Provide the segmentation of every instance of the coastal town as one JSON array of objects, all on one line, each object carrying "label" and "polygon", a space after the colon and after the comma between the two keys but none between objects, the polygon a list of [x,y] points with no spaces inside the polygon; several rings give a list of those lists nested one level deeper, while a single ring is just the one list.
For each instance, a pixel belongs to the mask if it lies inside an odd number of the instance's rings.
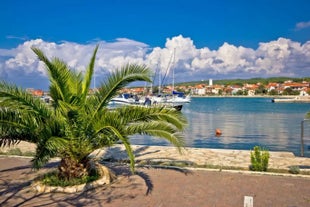
[{"label": "coastal town", "polygon": [[[175,86],[169,85],[162,87],[161,93],[166,94],[170,94],[173,90],[181,92],[188,94],[192,96],[260,96],[264,95],[275,96],[302,96],[307,97],[310,93],[310,82],[306,81],[299,82],[295,82],[291,80],[284,81],[283,83],[272,82],[265,84],[259,82],[255,84],[250,84],[248,83],[231,85],[217,84],[213,84],[213,80],[209,79],[208,83],[205,82],[197,84],[189,85],[191,84],[183,84],[181,83]],[[127,93],[139,95],[154,94],[158,94],[158,87],[128,87],[121,90],[120,93]],[[49,92],[41,89],[27,88],[26,90],[34,96],[41,97],[48,96]],[[97,89],[91,88],[88,94],[92,94]]]}]

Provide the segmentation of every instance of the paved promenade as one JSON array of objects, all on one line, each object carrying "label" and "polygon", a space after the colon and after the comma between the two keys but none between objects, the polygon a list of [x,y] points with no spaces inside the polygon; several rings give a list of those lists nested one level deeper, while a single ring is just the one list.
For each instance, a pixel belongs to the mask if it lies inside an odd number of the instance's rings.
[{"label": "paved promenade", "polygon": [[[180,207],[195,206],[199,207],[212,206],[246,206],[250,207],[271,206],[298,206],[303,207],[310,206],[309,188],[310,182],[310,176],[285,174],[263,173],[256,173],[248,171],[206,170],[193,170],[185,168],[167,168],[169,169],[147,167],[137,168],[136,174],[132,175],[127,166],[108,163],[109,167],[116,173],[117,179],[110,185],[104,185],[86,192],[69,194],[61,193],[37,193],[30,189],[31,182],[39,175],[54,167],[57,163],[53,161],[45,168],[38,171],[31,170],[31,158],[8,156],[0,156],[0,206],[105,206],[109,207],[128,206]],[[157,161],[166,162],[174,161],[202,165],[216,165],[248,169],[250,162],[250,151],[234,150],[185,148],[182,155],[173,147],[145,146],[133,146],[134,151],[137,162]],[[310,158],[295,157],[292,153],[284,152],[270,152],[270,168],[286,169],[291,166],[298,166],[305,171],[310,169]],[[117,145],[94,153],[100,158],[108,160],[128,160],[127,155],[122,145]],[[21,143],[18,147],[22,152],[35,150],[35,146],[25,143]]]}]

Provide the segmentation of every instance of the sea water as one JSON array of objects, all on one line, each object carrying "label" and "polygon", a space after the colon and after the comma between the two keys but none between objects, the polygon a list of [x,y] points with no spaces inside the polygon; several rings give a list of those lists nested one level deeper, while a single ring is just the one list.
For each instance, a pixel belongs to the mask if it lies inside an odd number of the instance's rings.
[{"label": "sea water", "polygon": [[[193,97],[191,103],[183,105],[182,113],[187,117],[188,122],[188,126],[185,132],[185,143],[187,147],[226,149],[232,149],[251,150],[255,146],[260,146],[272,151],[287,151],[292,152],[298,156],[301,154],[301,124],[305,117],[306,113],[310,111],[310,103],[272,103],[271,98],[249,98],[227,97]],[[132,144],[149,145],[170,145],[167,141],[158,138],[143,136],[134,136],[131,140]],[[304,121],[304,156],[310,157],[310,121]],[[216,136],[215,129],[221,129],[222,136]]]}]

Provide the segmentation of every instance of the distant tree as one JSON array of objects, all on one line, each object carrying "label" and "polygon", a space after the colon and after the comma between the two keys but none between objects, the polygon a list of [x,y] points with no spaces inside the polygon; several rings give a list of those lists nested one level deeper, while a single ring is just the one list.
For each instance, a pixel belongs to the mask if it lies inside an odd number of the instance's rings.
[{"label": "distant tree", "polygon": [[292,95],[292,90],[293,92],[292,88],[286,88],[284,89],[282,94],[285,95]]},{"label": "distant tree", "polygon": [[255,94],[267,94],[267,91],[264,85],[259,85],[258,89],[255,90]]},{"label": "distant tree", "polygon": [[300,93],[300,91],[296,90],[291,89],[293,88],[287,87],[289,88],[285,88],[283,92],[283,95],[299,95]]},{"label": "distant tree", "polygon": [[244,94],[243,90],[238,90],[236,93],[236,95],[244,95]]},{"label": "distant tree", "polygon": [[273,89],[269,91],[269,95],[278,95],[278,91],[274,89]]},{"label": "distant tree", "polygon": [[177,87],[177,88],[174,89],[178,91],[178,92],[182,92],[185,93],[186,91],[182,88]]},{"label": "distant tree", "polygon": [[247,96],[248,94],[248,90],[244,90],[243,93],[243,95]]},{"label": "distant tree", "polygon": [[218,92],[218,95],[223,95],[223,90],[221,88]]}]

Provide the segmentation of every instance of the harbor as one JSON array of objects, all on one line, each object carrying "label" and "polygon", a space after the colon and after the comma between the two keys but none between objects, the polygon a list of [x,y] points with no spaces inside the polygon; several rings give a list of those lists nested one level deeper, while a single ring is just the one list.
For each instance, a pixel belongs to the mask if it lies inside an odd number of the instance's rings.
[{"label": "harbor", "polygon": [[[301,122],[305,119],[305,115],[309,112],[309,103],[286,103],[276,104],[271,102],[271,97],[254,97],[250,98],[236,97],[192,97],[191,103],[183,105],[182,113],[188,118],[188,126],[184,133],[185,143],[186,147],[217,149],[244,150],[250,150],[257,145],[264,147],[271,151],[286,151],[291,152],[297,156],[301,156]],[[161,139],[137,135],[131,138],[132,144],[154,146],[165,146],[169,144]],[[303,125],[304,127],[303,133],[304,143],[304,155],[310,158],[310,121],[305,121]],[[220,129],[222,135],[216,136],[216,129]]]}]

